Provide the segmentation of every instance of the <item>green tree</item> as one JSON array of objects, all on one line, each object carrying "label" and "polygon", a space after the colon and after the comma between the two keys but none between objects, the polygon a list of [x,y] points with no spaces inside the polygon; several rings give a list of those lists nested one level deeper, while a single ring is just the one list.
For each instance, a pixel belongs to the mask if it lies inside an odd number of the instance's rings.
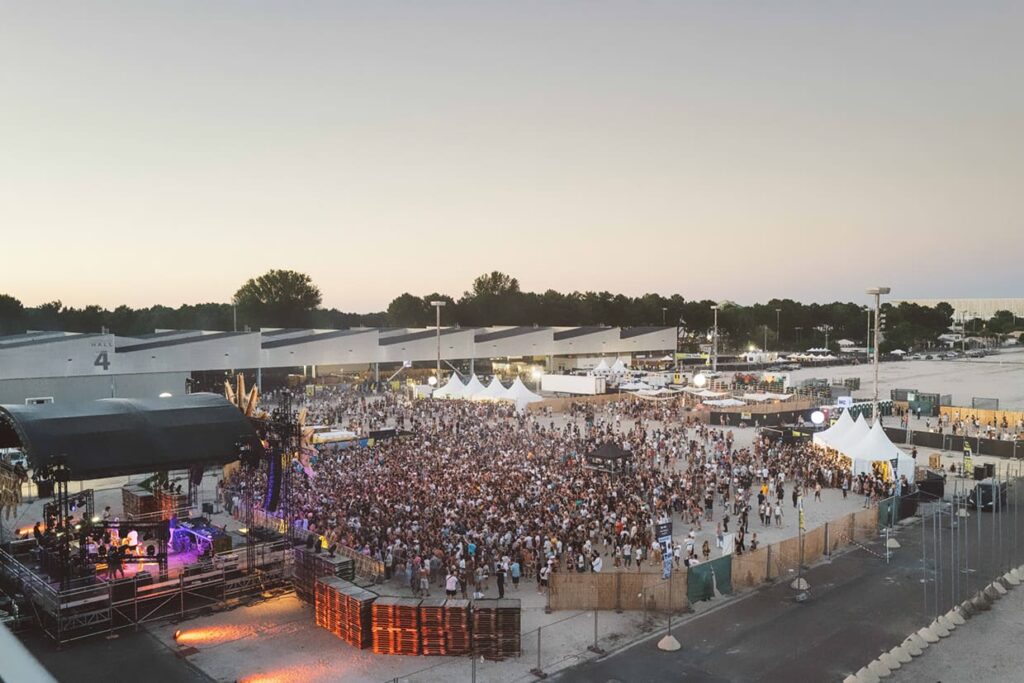
[{"label": "green tree", "polygon": [[0,333],[9,334],[22,332],[25,330],[23,318],[24,314],[24,307],[21,301],[12,296],[4,294],[0,294]]},{"label": "green tree", "polygon": [[290,270],[280,270],[274,269],[256,278],[248,280],[235,294],[234,299],[239,309],[239,327],[243,321],[253,327],[261,326],[303,327],[311,324],[313,311],[321,304],[321,294],[308,275]]}]

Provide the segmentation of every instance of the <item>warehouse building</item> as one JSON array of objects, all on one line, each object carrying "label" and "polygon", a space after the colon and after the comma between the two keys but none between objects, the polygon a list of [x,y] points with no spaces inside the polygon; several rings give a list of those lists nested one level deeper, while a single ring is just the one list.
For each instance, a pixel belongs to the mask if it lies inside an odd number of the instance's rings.
[{"label": "warehouse building", "polygon": [[76,401],[110,397],[141,398],[183,393],[200,378],[221,377],[233,371],[249,371],[261,386],[265,375],[279,377],[293,371],[315,377],[318,368],[343,368],[351,371],[370,370],[375,378],[386,378],[406,367],[433,367],[439,355],[445,370],[457,366],[471,370],[478,361],[524,359],[551,369],[574,367],[576,358],[591,356],[613,357],[656,356],[675,351],[676,333],[675,327],[532,327],[440,328],[388,328],[356,328],[341,330],[299,329],[267,329],[256,332],[222,332],[191,330],[164,330],[136,337],[123,337],[107,333],[33,332],[0,338],[0,403]]}]

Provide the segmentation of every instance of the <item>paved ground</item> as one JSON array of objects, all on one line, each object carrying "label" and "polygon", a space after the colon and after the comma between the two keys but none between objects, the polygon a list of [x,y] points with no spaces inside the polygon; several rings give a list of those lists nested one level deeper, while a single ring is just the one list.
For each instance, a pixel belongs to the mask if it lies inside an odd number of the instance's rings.
[{"label": "paved ground", "polygon": [[[998,398],[1002,409],[1024,410],[1024,349],[1009,349],[985,358],[944,361],[932,360],[886,362],[879,365],[880,397],[888,398],[892,389],[915,389],[925,393],[952,394],[953,404],[970,406],[973,397]],[[861,379],[861,389],[854,396],[865,397],[873,393],[873,366],[862,364],[819,368],[806,368],[789,373],[794,381],[812,378],[842,379],[856,376]]]},{"label": "paved ground", "polygon": [[[165,645],[145,632],[122,631],[118,639],[108,640],[102,637],[76,642],[57,651],[49,638],[37,632],[21,637],[26,646],[58,681],[72,683],[112,683],[132,680],[183,683],[206,683],[213,680],[185,659],[178,657]],[[0,677],[3,673],[3,661],[0,655]]]},{"label": "paved ground", "polygon": [[[563,674],[559,679],[567,682],[618,681],[637,683],[672,680],[703,681],[812,681],[841,680],[928,623],[935,608],[934,600],[925,607],[924,592],[941,582],[939,609],[945,612],[954,596],[945,594],[951,583],[952,561],[936,551],[937,543],[922,535],[920,523],[901,527],[897,537],[902,547],[894,553],[889,564],[863,549],[855,549],[807,572],[812,599],[800,605],[793,600],[794,591],[784,583],[767,587],[723,609],[690,620],[674,631],[683,648],[677,653],[665,653],[656,649],[657,637],[599,661],[586,663]],[[1014,548],[1014,528],[1024,532],[1024,527],[1010,522],[1015,512],[1008,507],[1002,528],[1003,544],[993,534],[993,514],[982,514],[980,531],[976,531],[977,516],[968,519],[970,574],[962,575],[964,599],[969,588],[978,589],[981,577],[993,578],[1011,564],[1020,562],[1023,548]],[[884,553],[881,537],[867,546],[875,553]],[[1016,633],[1010,631],[1001,639],[1005,648],[1011,647],[1009,639],[1016,641]],[[980,537],[984,546],[980,560],[974,552]],[[943,533],[950,534],[947,518]],[[944,680],[968,680],[962,677],[951,677]],[[928,559],[923,564],[923,546]]]},{"label": "paved ground", "polygon": [[1019,649],[1018,635],[1024,632],[1024,590],[1018,588],[996,603],[990,611],[977,616],[966,625],[955,630],[951,636],[928,648],[925,655],[902,667],[889,680],[895,683],[914,683],[975,680],[990,683],[1017,683],[1022,680],[1022,668],[1024,660]]}]

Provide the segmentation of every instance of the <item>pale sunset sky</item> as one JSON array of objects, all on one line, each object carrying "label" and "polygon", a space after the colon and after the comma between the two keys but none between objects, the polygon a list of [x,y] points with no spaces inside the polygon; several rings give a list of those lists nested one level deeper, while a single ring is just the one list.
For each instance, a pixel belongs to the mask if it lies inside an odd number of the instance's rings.
[{"label": "pale sunset sky", "polygon": [[323,290],[325,305],[351,311],[381,310],[401,292],[461,294],[482,271],[501,270],[518,277],[524,289],[680,293],[689,298],[863,300],[866,285],[891,285],[894,297],[1024,296],[1024,2],[912,2],[455,2],[146,1],[6,3],[0,17],[0,290],[33,305],[58,298],[68,305],[147,305],[226,301],[245,279],[274,267],[306,271]]}]

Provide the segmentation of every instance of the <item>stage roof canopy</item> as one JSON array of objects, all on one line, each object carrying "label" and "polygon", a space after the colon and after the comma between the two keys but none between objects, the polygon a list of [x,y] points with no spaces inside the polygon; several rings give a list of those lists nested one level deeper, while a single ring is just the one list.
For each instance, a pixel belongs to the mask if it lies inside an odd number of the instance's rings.
[{"label": "stage roof canopy", "polygon": [[260,446],[254,427],[241,411],[221,396],[206,392],[176,397],[145,399],[106,399],[77,403],[57,403],[37,405],[0,405],[0,447],[20,447],[26,452],[30,467],[35,469],[64,460],[72,480],[79,480],[186,468],[190,466],[224,464],[238,459],[237,443],[242,442],[258,450]]}]

